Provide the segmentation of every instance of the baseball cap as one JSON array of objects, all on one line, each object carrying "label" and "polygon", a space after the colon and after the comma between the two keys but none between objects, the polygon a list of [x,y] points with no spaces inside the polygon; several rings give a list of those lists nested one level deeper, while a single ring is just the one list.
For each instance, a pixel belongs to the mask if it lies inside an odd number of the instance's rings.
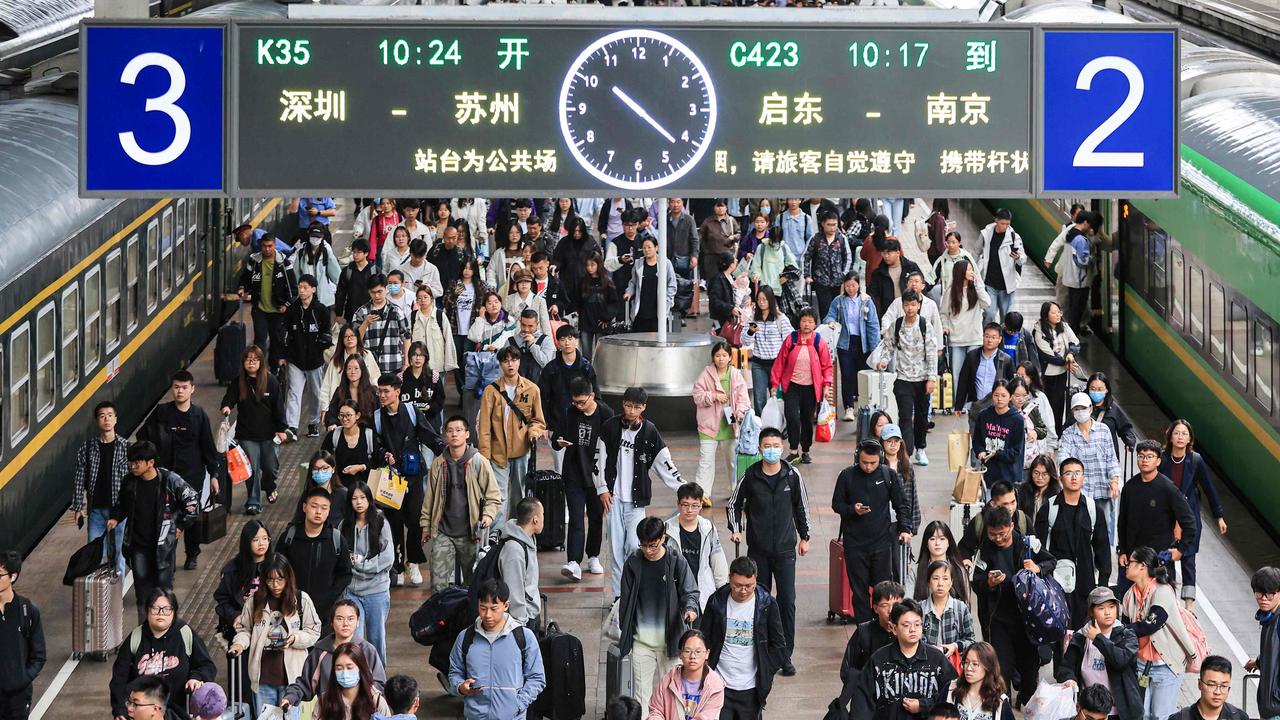
[{"label": "baseball cap", "polygon": [[1072,396],[1070,407],[1073,409],[1081,407],[1087,408],[1092,407],[1093,404],[1088,394],[1084,392],[1077,392]]},{"label": "baseball cap", "polygon": [[898,425],[890,423],[884,426],[881,431],[881,440],[884,441],[893,438],[903,439],[903,436],[901,430]]},{"label": "baseball cap", "polygon": [[1104,586],[1099,586],[1091,590],[1088,596],[1088,605],[1091,607],[1111,602],[1118,604],[1118,600],[1110,587]]}]

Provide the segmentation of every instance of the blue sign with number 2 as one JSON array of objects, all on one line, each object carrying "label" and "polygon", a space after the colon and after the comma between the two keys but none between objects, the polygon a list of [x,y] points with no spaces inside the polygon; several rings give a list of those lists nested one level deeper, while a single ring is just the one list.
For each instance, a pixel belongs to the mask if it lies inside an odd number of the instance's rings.
[{"label": "blue sign with number 2", "polygon": [[1176,133],[1177,101],[1175,92],[1177,50],[1174,30],[1085,32],[1069,30],[1046,30],[1044,34],[1043,73],[1043,175],[1045,192],[1175,192],[1175,174],[1178,151]]},{"label": "blue sign with number 2", "polygon": [[86,75],[84,82],[84,166],[86,190],[93,192],[138,191],[157,189],[219,191],[223,188],[223,122],[224,30],[220,27],[96,26],[86,28],[83,41]]}]

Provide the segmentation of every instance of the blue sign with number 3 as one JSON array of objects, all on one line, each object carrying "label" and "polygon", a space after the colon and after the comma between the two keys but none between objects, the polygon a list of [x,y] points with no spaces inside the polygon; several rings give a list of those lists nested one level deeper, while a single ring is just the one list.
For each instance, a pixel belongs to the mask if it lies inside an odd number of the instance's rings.
[{"label": "blue sign with number 3", "polygon": [[166,190],[221,191],[223,187],[223,125],[224,31],[223,27],[155,26],[93,26],[85,28],[82,43],[84,63],[82,122],[82,155],[84,186],[87,192]]},{"label": "blue sign with number 3", "polygon": [[1174,30],[1087,32],[1055,29],[1044,31],[1043,60],[1043,191],[1050,193],[1073,192],[1104,192],[1175,193],[1179,151],[1177,143],[1177,44]]}]

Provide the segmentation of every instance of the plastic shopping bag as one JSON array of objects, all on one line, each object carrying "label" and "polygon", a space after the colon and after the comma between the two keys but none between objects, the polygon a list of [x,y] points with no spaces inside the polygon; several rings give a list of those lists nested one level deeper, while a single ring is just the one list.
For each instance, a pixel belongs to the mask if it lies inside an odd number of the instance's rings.
[{"label": "plastic shopping bag", "polygon": [[770,397],[766,402],[761,415],[761,426],[775,428],[785,433],[786,425],[784,403],[782,399],[778,397]]},{"label": "plastic shopping bag", "polygon": [[836,413],[834,407],[824,400],[819,407],[817,415],[817,423],[815,429],[815,439],[819,442],[830,442],[833,438],[835,433],[836,417]]},{"label": "plastic shopping bag", "polygon": [[252,467],[246,451],[237,443],[233,441],[225,454],[228,472],[233,484],[241,484],[252,476]]},{"label": "plastic shopping bag", "polygon": [[1060,720],[1064,718],[1073,717],[1076,713],[1076,689],[1062,685],[1056,684],[1041,680],[1034,694],[1024,708],[1024,720]]},{"label": "plastic shopping bag", "polygon": [[616,599],[612,606],[609,614],[602,629],[602,635],[607,641],[618,642],[621,638],[620,615],[620,602]]}]

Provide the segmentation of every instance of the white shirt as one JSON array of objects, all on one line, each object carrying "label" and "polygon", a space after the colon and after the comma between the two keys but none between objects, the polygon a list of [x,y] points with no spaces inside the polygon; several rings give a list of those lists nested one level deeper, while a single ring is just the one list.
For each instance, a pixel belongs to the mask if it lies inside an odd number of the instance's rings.
[{"label": "white shirt", "polygon": [[756,688],[756,659],[754,651],[754,617],[756,600],[754,593],[749,601],[742,603],[737,602],[730,594],[726,608],[726,624],[723,647],[717,670],[728,688],[740,691]]},{"label": "white shirt", "polygon": [[621,434],[616,478],[614,486],[617,502],[632,503],[632,488],[634,465],[634,445],[639,429],[628,429],[624,427]]}]

